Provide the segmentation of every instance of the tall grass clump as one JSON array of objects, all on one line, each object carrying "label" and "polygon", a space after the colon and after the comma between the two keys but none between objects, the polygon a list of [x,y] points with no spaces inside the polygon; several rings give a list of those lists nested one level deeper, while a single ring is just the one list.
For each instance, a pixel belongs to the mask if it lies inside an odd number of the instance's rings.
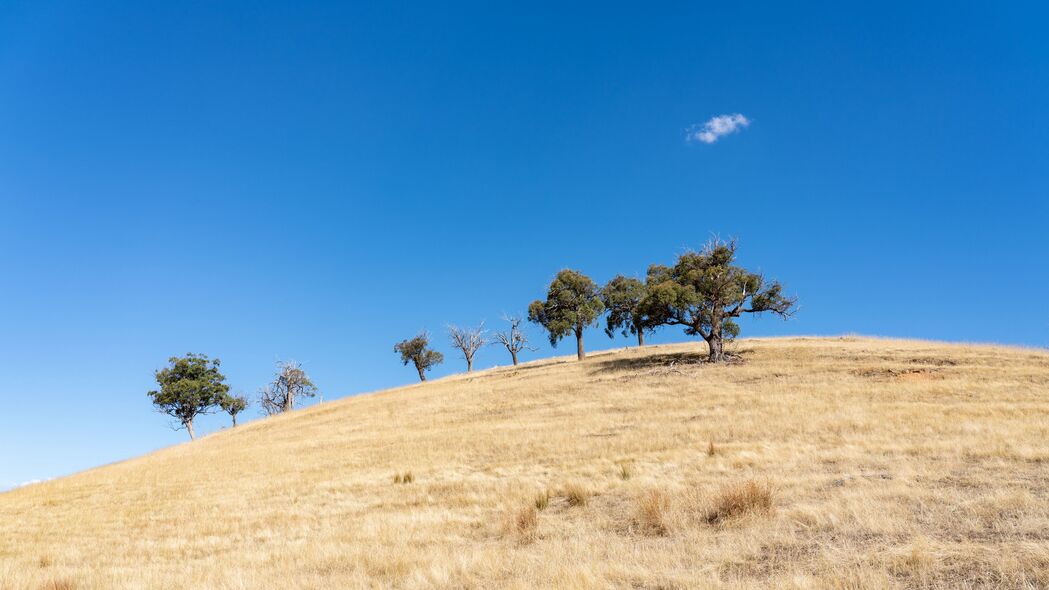
[{"label": "tall grass clump", "polygon": [[633,475],[634,471],[633,467],[631,463],[624,461],[622,461],[617,464],[617,475],[623,480],[629,480]]},{"label": "tall grass clump", "polygon": [[549,506],[550,500],[551,495],[549,490],[544,490],[536,495],[534,502],[534,506],[536,510],[541,511],[545,510]]},{"label": "tall grass clump", "polygon": [[528,505],[511,511],[504,521],[503,529],[505,534],[523,543],[530,543],[534,541],[538,538],[538,511],[536,507],[532,505]]},{"label": "tall grass clump", "polygon": [[564,496],[569,505],[573,507],[584,506],[587,504],[592,495],[591,491],[582,485],[577,483],[571,483],[566,485],[563,491]]},{"label": "tall grass clump", "polygon": [[747,481],[722,487],[714,497],[711,506],[706,513],[706,521],[710,524],[720,524],[733,519],[751,515],[768,515],[772,511],[774,499],[774,490],[768,482],[760,483],[752,480]]},{"label": "tall grass clump", "polygon": [[637,501],[635,516],[635,524],[642,533],[660,536],[668,534],[670,527],[670,517],[672,505],[671,495],[662,490],[649,490],[640,496]]}]

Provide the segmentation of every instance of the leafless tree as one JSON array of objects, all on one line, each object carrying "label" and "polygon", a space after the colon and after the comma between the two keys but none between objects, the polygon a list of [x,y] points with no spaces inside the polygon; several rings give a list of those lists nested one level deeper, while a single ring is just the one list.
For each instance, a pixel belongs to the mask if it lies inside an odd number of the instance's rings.
[{"label": "leafless tree", "polygon": [[273,382],[260,390],[260,405],[263,411],[269,415],[290,411],[294,408],[295,398],[314,397],[320,392],[301,367],[300,363],[293,361],[278,361],[276,374]]},{"label": "leafless tree", "polygon": [[454,326],[448,326],[448,330],[453,347],[459,350],[462,354],[467,363],[467,372],[472,371],[473,360],[476,353],[481,347],[488,343],[487,336],[487,332],[484,328],[484,321],[476,328],[469,328],[465,329]]},{"label": "leafless tree", "polygon": [[495,341],[491,344],[500,344],[506,348],[511,354],[514,366],[518,365],[518,353],[522,350],[536,351],[539,348],[533,346],[529,346],[527,338],[521,330],[520,326],[522,319],[516,316],[504,316],[503,319],[511,324],[509,331],[495,332],[494,337]]}]

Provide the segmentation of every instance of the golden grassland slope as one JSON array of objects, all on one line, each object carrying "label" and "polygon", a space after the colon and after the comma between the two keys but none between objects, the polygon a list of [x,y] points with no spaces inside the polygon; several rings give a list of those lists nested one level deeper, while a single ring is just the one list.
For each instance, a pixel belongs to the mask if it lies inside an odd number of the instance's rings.
[{"label": "golden grassland slope", "polygon": [[584,362],[555,359],[477,372],[328,403],[224,431],[140,458],[0,494],[0,588],[109,589],[132,588],[705,588],[876,588],[1049,587],[1049,352],[1025,349],[847,337],[742,340],[735,345],[744,362],[719,367],[702,362],[702,342],[595,353]]}]

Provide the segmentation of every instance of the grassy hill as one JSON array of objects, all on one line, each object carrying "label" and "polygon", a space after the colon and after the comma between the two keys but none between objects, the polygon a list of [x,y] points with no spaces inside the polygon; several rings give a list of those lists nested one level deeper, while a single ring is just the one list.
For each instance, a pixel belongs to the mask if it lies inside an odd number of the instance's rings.
[{"label": "grassy hill", "polygon": [[702,342],[595,353],[582,364],[562,358],[484,371],[332,402],[222,432],[140,458],[0,495],[0,588],[106,589],[137,588],[609,588],[728,588],[1049,587],[1049,353],[1036,350],[860,338],[745,339],[735,345],[744,362],[720,367],[702,363]]}]

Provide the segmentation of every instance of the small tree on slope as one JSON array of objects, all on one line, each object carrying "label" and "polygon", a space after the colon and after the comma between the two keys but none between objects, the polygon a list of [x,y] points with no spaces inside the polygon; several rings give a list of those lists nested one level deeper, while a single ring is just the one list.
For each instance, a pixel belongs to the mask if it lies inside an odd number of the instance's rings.
[{"label": "small tree on slope", "polygon": [[529,346],[527,338],[520,329],[520,325],[522,321],[521,317],[514,316],[506,317],[504,316],[504,320],[510,322],[510,327],[509,331],[496,332],[494,335],[495,342],[491,344],[499,344],[506,348],[511,355],[514,367],[518,365],[518,353],[524,349],[534,351],[538,348]]},{"label": "small tree on slope", "polygon": [[715,238],[708,243],[701,252],[690,252],[680,255],[674,266],[652,265],[648,271],[647,294],[640,306],[643,312],[657,324],[684,326],[686,334],[701,336],[708,344],[710,362],[725,362],[724,342],[738,336],[739,326],[734,320],[744,314],[770,312],[783,318],[790,317],[796,310],[796,298],[783,295],[779,282],[766,282],[763,276],[734,265],[736,250],[736,241],[724,242]]},{"label": "small tree on slope", "polygon": [[212,410],[228,392],[229,386],[224,383],[225,378],[219,371],[220,359],[210,360],[204,355],[190,353],[183,357],[170,357],[169,362],[170,366],[156,371],[155,377],[160,389],[148,392],[150,398],[159,411],[176,419],[179,425],[176,429],[183,428],[187,430],[191,439],[195,438],[193,423],[195,418]]},{"label": "small tree on slope", "polygon": [[597,287],[590,278],[577,271],[566,269],[559,272],[549,287],[546,301],[536,300],[529,305],[529,320],[543,326],[548,332],[551,345],[556,347],[558,341],[569,334],[575,334],[578,360],[585,359],[583,336],[584,329],[594,323],[604,311],[604,305],[599,296]]},{"label": "small tree on slope", "polygon": [[320,392],[302,368],[300,363],[293,361],[282,361],[277,363],[277,370],[273,381],[260,391],[260,405],[263,411],[269,415],[293,410],[296,399],[316,396]]},{"label": "small tree on slope", "polygon": [[486,332],[483,321],[479,327],[465,329],[454,326],[449,326],[448,328],[452,346],[460,351],[467,363],[467,372],[471,372],[474,358],[477,351],[487,343]]},{"label": "small tree on slope", "polygon": [[237,426],[237,415],[245,410],[248,405],[248,399],[243,395],[234,395],[224,394],[219,402],[219,407],[231,416],[233,428]]},{"label": "small tree on slope", "polygon": [[394,351],[400,354],[403,364],[407,366],[411,361],[417,369],[420,381],[426,381],[425,372],[443,362],[443,354],[429,348],[429,333],[421,332],[413,338],[404,340],[394,346]]}]

